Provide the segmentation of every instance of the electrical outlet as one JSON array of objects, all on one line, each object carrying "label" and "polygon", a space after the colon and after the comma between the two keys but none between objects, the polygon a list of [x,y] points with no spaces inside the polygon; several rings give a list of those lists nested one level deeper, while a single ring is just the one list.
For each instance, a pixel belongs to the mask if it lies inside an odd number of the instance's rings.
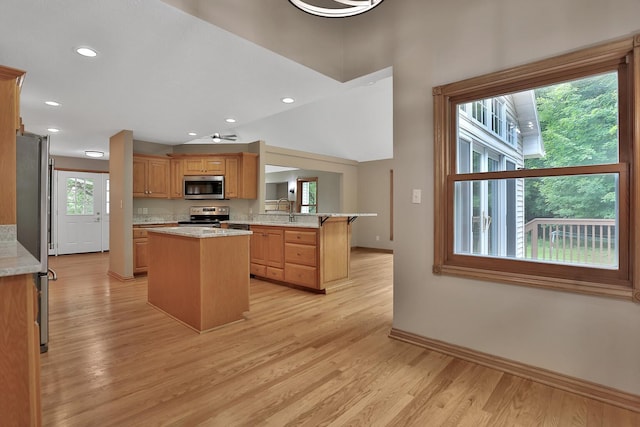
[{"label": "electrical outlet", "polygon": [[420,204],[421,202],[421,190],[419,189],[413,189],[412,192],[412,203],[416,204]]},{"label": "electrical outlet", "polygon": [[380,240],[380,236],[378,235],[376,235],[376,241],[379,241]]},{"label": "electrical outlet", "polygon": [[143,214],[148,214],[148,208],[143,208]]},{"label": "electrical outlet", "polygon": [[137,212],[138,214],[142,214],[142,208],[137,208]]}]

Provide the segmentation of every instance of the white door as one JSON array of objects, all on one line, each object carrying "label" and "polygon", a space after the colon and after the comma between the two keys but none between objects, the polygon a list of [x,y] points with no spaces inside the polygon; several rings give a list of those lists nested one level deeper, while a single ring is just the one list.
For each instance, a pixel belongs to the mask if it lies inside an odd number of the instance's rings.
[{"label": "white door", "polygon": [[62,171],[57,171],[57,228],[58,254],[64,254],[94,252],[103,251],[103,213],[104,203],[103,174],[97,173]]}]

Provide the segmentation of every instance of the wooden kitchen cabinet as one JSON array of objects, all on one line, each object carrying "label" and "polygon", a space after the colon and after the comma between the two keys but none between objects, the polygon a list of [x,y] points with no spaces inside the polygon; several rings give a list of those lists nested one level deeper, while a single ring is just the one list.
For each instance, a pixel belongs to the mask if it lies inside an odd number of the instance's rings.
[{"label": "wooden kitchen cabinet", "polygon": [[283,238],[284,234],[282,229],[277,227],[271,227],[251,226],[252,233],[250,243],[250,273],[262,277],[267,277],[276,280],[284,280],[284,275]]},{"label": "wooden kitchen cabinet", "polygon": [[225,171],[225,158],[221,156],[213,156],[209,157],[203,157],[185,158],[183,161],[183,175],[224,175]]},{"label": "wooden kitchen cabinet", "polygon": [[183,162],[178,159],[170,159],[170,198],[175,199],[183,199],[183,187],[184,189],[183,180],[184,176],[183,169]]},{"label": "wooden kitchen cabinet", "polygon": [[134,274],[147,273],[149,264],[148,247],[148,232],[146,228],[155,227],[169,227],[178,226],[178,223],[166,223],[162,224],[152,224],[141,226],[133,226],[133,270]]},{"label": "wooden kitchen cabinet", "polygon": [[233,156],[226,157],[225,190],[225,198],[253,199],[257,198],[257,182],[258,154],[243,152]]},{"label": "wooden kitchen cabinet", "polygon": [[224,190],[226,199],[239,198],[238,185],[238,169],[239,161],[238,157],[229,157],[225,159],[225,186]]},{"label": "wooden kitchen cabinet", "polygon": [[37,313],[37,291],[31,274],[0,277],[0,345],[0,378],[2,378],[2,393],[0,393],[0,412],[3,426],[41,426],[41,419],[39,329],[36,319]]},{"label": "wooden kitchen cabinet", "polygon": [[167,158],[153,156],[133,155],[133,197],[162,198],[169,198],[170,192],[170,160]]},{"label": "wooden kitchen cabinet", "polygon": [[[258,154],[245,152],[238,153],[222,153],[214,155],[172,154],[171,175],[172,188],[171,198],[180,198],[184,196],[173,192],[173,186],[179,185],[182,192],[182,181],[184,176],[203,175],[223,175],[225,179],[225,199],[257,199],[258,182]],[[181,163],[181,168],[176,164],[175,167],[173,161]]]},{"label": "wooden kitchen cabinet", "polygon": [[3,186],[2,195],[2,203],[0,203],[0,225],[11,225],[16,224],[16,133],[21,127],[19,109],[20,95],[20,89],[25,75],[24,71],[6,67],[0,66],[0,180]]},{"label": "wooden kitchen cabinet", "polygon": [[[326,293],[328,289],[336,289],[349,283],[350,267],[350,256],[351,226],[347,217],[324,218],[319,228],[273,225],[250,226],[253,233],[251,240],[251,275]],[[278,239],[269,237],[276,235],[283,236]]]},{"label": "wooden kitchen cabinet", "polygon": [[285,264],[284,269],[285,277],[285,281],[298,285],[314,288],[318,288],[318,261],[317,232],[314,230],[306,230],[294,229],[284,231],[284,252]]},{"label": "wooden kitchen cabinet", "polygon": [[147,231],[143,228],[134,228],[133,233],[133,270],[134,274],[139,273],[146,273],[148,268],[148,240]]}]

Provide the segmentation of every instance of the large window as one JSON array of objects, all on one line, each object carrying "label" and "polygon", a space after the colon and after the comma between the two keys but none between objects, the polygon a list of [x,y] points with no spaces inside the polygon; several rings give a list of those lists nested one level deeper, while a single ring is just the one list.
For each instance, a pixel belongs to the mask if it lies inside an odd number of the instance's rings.
[{"label": "large window", "polygon": [[632,213],[638,211],[640,203],[635,193],[640,191],[640,175],[634,172],[634,164],[640,163],[639,141],[640,121],[640,48],[628,39],[504,71],[434,88],[435,123],[435,245],[434,272],[586,293],[640,299],[640,261],[634,256],[640,233]]},{"label": "large window", "polygon": [[297,199],[298,211],[301,213],[318,213],[317,194],[317,188],[318,180],[316,176],[312,178],[297,178]]}]

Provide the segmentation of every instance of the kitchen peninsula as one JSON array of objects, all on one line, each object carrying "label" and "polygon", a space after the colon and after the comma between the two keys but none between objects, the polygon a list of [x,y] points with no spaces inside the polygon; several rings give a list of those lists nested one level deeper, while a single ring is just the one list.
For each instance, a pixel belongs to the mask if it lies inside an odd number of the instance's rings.
[{"label": "kitchen peninsula", "polygon": [[148,294],[148,302],[165,313],[198,332],[203,332],[226,324],[244,319],[244,313],[249,310],[249,243],[250,231],[221,229],[200,227],[163,227],[148,229],[149,243]]},{"label": "kitchen peninsula", "polygon": [[253,232],[251,239],[251,257],[250,269],[252,275],[272,281],[321,293],[326,293],[349,284],[350,271],[351,225],[359,216],[378,216],[373,213],[325,213],[303,214],[297,213],[292,215],[274,214],[260,214],[246,220],[231,220],[226,223],[227,227],[246,226]]}]

